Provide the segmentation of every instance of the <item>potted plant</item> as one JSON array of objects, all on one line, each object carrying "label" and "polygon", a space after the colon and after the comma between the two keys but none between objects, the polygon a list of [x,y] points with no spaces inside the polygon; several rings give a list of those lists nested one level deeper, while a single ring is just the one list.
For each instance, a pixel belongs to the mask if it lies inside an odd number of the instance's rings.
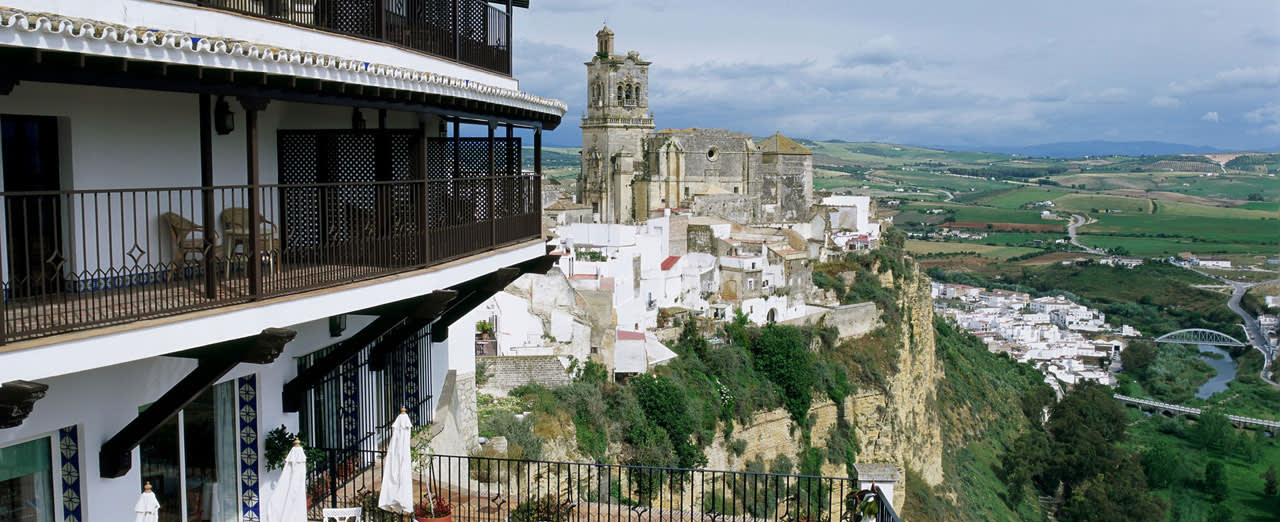
[{"label": "potted plant", "polygon": [[493,334],[494,328],[494,322],[487,320],[481,320],[476,323],[476,329],[481,340],[489,340]]},{"label": "potted plant", "polygon": [[451,522],[451,506],[442,496],[436,496],[432,501],[416,505],[414,516],[418,522]]},{"label": "potted plant", "polygon": [[569,505],[559,502],[553,497],[548,495],[519,503],[510,513],[507,522],[565,522],[570,518],[572,509]]}]

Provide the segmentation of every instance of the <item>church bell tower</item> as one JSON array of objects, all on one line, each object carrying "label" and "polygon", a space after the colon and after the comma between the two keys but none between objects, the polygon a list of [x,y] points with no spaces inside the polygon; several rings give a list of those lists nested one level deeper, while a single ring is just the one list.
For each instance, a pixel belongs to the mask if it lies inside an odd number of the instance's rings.
[{"label": "church bell tower", "polygon": [[653,118],[648,109],[648,62],[642,60],[636,51],[631,51],[624,56],[614,54],[614,33],[606,26],[597,33],[597,51],[587,65],[587,108],[582,124],[581,172],[577,188],[579,201],[592,206],[600,221],[606,223],[629,223],[637,218],[644,219],[648,216],[636,216],[632,183],[634,178],[643,174],[643,139],[654,127]]}]

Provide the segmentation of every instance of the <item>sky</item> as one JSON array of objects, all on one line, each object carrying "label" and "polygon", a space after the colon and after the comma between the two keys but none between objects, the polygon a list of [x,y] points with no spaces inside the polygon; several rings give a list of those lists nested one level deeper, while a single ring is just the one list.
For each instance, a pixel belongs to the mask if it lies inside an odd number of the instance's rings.
[{"label": "sky", "polygon": [[650,106],[659,128],[714,127],[763,136],[777,132],[796,137],[959,147],[1018,146],[1067,141],[1161,141],[1242,150],[1280,150],[1280,2],[1273,0],[932,0],[767,0],[533,0],[531,10],[516,10],[515,74],[524,91],[565,101],[570,107],[559,129],[546,135],[548,145],[581,145],[579,125],[586,96],[586,63],[595,51],[595,34],[605,22],[616,32],[615,53],[637,50],[650,65]]}]

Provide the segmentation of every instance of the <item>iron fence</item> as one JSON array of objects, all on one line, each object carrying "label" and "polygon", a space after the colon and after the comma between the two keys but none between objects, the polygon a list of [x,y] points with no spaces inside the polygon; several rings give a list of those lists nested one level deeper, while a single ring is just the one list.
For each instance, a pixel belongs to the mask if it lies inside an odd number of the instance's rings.
[{"label": "iron fence", "polygon": [[0,192],[0,239],[4,279],[0,339],[5,342],[177,314],[340,285],[421,268],[540,237],[538,176],[520,174],[458,179],[200,187],[23,192]]},{"label": "iron fence", "polygon": [[[383,339],[376,339],[324,378],[307,389],[304,404],[300,412],[299,432],[310,444],[321,447],[340,447],[376,450],[389,438],[391,425],[402,407],[416,426],[433,422],[432,378],[429,329],[422,329],[379,358],[371,352]],[[326,348],[297,359],[299,372],[330,351]]]},{"label": "iron fence", "polygon": [[194,0],[198,5],[354,36],[382,41],[506,75],[511,75],[511,29],[509,11],[494,6],[484,0]]},{"label": "iron fence", "polygon": [[[454,521],[530,522],[545,521],[694,521],[807,521],[812,522],[861,521],[896,522],[900,520],[879,487],[859,491],[856,481],[847,478],[635,466],[436,455],[418,455],[414,480],[415,501],[421,505],[439,496],[450,505]],[[319,462],[311,463],[308,474],[308,507],[314,519],[327,507],[363,507],[362,521],[400,521],[399,516],[376,509],[384,451],[329,449]]]}]

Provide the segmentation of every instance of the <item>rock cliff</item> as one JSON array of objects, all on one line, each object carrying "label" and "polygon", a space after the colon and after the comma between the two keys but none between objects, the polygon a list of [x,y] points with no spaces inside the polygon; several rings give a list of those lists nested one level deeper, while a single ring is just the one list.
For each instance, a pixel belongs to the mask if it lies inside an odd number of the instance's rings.
[{"label": "rock cliff", "polygon": [[[937,413],[937,389],[944,370],[935,355],[934,325],[929,279],[914,268],[908,278],[885,279],[896,288],[902,321],[893,368],[886,376],[884,388],[862,386],[844,400],[844,410],[854,427],[858,442],[857,461],[892,463],[898,470],[900,479],[895,489],[895,505],[901,506],[905,493],[905,468],[910,467],[932,486],[943,482],[941,429]],[[734,425],[733,439],[747,442],[744,450],[738,456],[728,447],[730,443],[719,437],[706,451],[709,469],[742,469],[745,462],[758,458],[769,462],[782,455],[794,460],[805,448],[801,430],[795,429],[786,410],[777,409],[756,414],[748,425]],[[840,408],[829,399],[814,403],[810,410],[812,445],[823,448],[827,444],[826,435],[836,423]],[[823,475],[845,476],[844,465],[827,461],[823,466]]]}]

